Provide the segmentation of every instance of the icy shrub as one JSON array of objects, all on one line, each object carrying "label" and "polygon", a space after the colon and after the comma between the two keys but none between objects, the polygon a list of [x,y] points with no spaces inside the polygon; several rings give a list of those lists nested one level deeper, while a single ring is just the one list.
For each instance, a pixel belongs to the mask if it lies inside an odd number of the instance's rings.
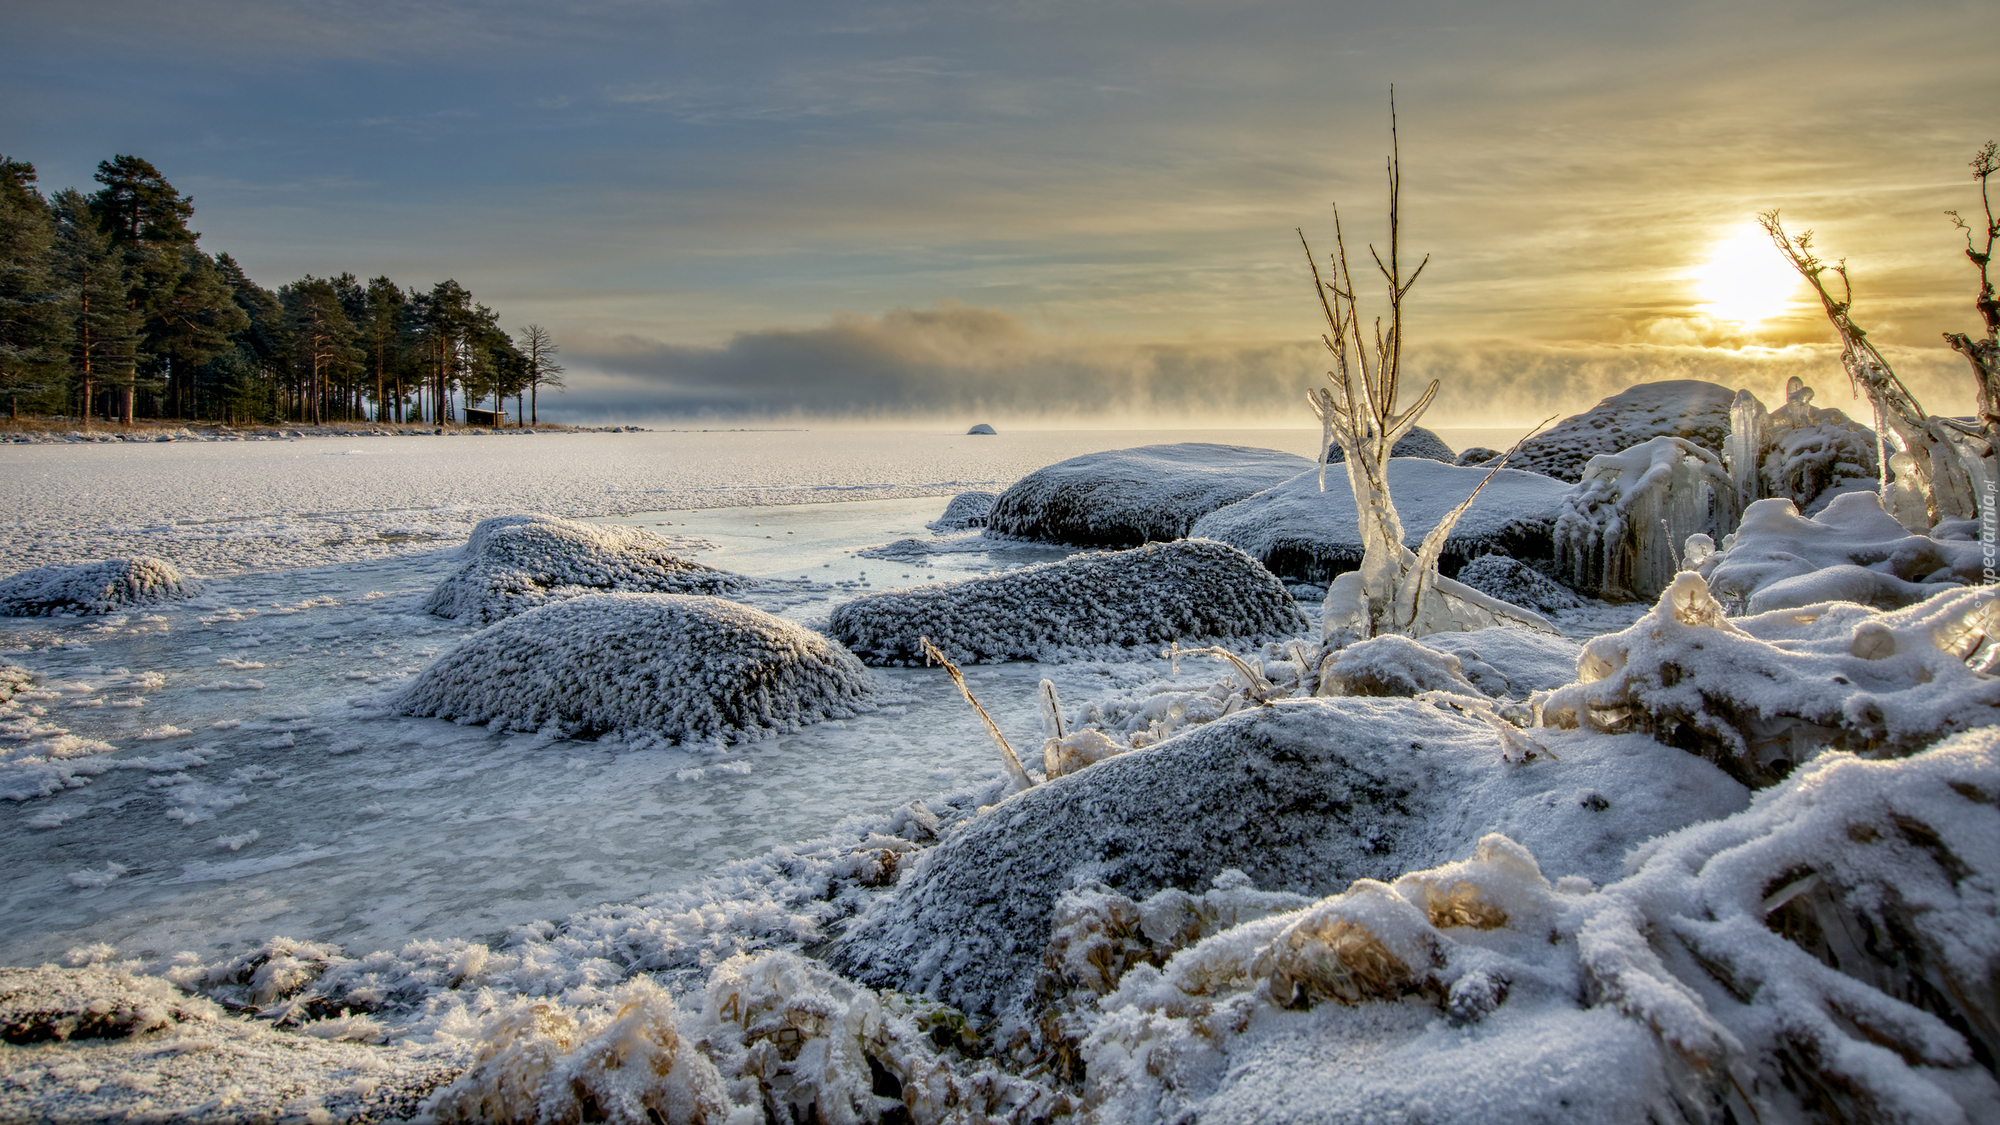
[{"label": "icy shrub", "polygon": [[671,543],[644,529],[592,524],[536,514],[489,518],[476,526],[466,546],[467,562],[431,593],[424,610],[440,616],[489,623],[556,601],[602,592],[641,592],[718,595],[732,593],[747,585],[746,579],[678,557]]},{"label": "icy shrub", "polygon": [[1195,520],[1215,510],[1316,467],[1311,460],[1271,450],[1203,443],[1178,443],[1087,454],[1036,470],[1006,489],[994,504],[987,526],[991,533],[1084,546],[1121,548],[1187,537]]},{"label": "icy shrub", "polygon": [[1565,419],[1545,432],[1529,439],[1509,462],[1510,467],[1550,475],[1573,483],[1581,479],[1592,457],[1620,452],[1660,436],[1679,437],[1719,457],[1731,430],[1731,409],[1736,392],[1719,385],[1697,380],[1668,380],[1637,385],[1605,399],[1588,412]]},{"label": "icy shrub", "polygon": [[1563,499],[1555,530],[1555,563],[1560,579],[1574,589],[1613,599],[1657,597],[1681,568],[1681,546],[1691,534],[1721,535],[1737,523],[1739,495],[1736,484],[1713,453],[1682,438],[1663,435],[1617,453],[1592,457],[1580,480]]},{"label": "icy shrub", "polygon": [[1287,700],[1195,727],[1157,746],[1116,756],[1014,795],[920,854],[893,891],[858,919],[827,954],[836,967],[872,985],[928,994],[974,1016],[1030,1017],[1027,1007],[1062,892],[1092,879],[1136,901],[1175,887],[1193,894],[1233,867],[1267,890],[1321,896],[1362,877],[1384,879],[1464,853],[1486,831],[1505,831],[1549,852],[1560,871],[1601,879],[1617,872],[1618,857],[1641,838],[1741,808],[1743,790],[1708,763],[1637,740],[1556,741],[1560,759],[1510,765],[1493,730],[1483,722],[1416,700],[1324,698]]},{"label": "icy shrub", "polygon": [[1444,691],[1478,696],[1480,690],[1466,678],[1459,657],[1432,649],[1406,637],[1385,635],[1358,642],[1333,653],[1321,667],[1321,694],[1410,698],[1427,691]]},{"label": "icy shrub", "polygon": [[958,582],[864,596],[838,606],[830,616],[829,633],[870,664],[920,663],[919,639],[927,635],[949,659],[965,662],[1055,658],[1061,649],[1074,646],[1153,644],[1173,640],[1238,637],[1300,631],[1307,623],[1281,583],[1254,560],[1232,547],[1205,540],[1185,540],[1122,551],[1093,553]]},{"label": "icy shrub", "polygon": [[1757,613],[1833,600],[1851,601],[1882,608],[1905,607],[1952,586],[1979,584],[1985,562],[1979,543],[1943,539],[1910,532],[1884,510],[1879,495],[1869,492],[1838,495],[1815,517],[1805,518],[1788,499],[1772,498],[1750,505],[1734,534],[1724,538],[1722,551],[1699,565],[1717,598],[1732,609]]},{"label": "icy shrub", "polygon": [[0,1041],[17,1044],[92,1038],[117,1038],[189,1022],[213,1022],[223,1011],[209,1000],[187,996],[164,980],[102,965],[68,968],[45,965],[39,968],[0,967]]},{"label": "icy shrub", "polygon": [[1647,732],[1662,741],[1708,757],[1747,785],[1763,786],[1784,778],[1793,767],[1829,747],[1888,757],[1909,754],[1957,731],[2000,723],[2000,678],[1990,673],[2000,653],[2000,600],[1990,591],[1956,590],[1892,614],[1841,601],[1729,620],[1700,575],[1684,571],[1648,615],[1623,632],[1597,637],[1585,646],[1577,668],[1578,681],[1541,699],[1542,722],[1552,726]]},{"label": "icy shrub", "polygon": [[[1454,464],[1458,462],[1458,457],[1438,435],[1420,426],[1415,426],[1393,443],[1390,453],[1391,458],[1409,457],[1426,459]],[[1325,464],[1338,464],[1345,461],[1346,453],[1336,441],[1327,447]],[[1488,451],[1495,457],[1500,455],[1496,452]]]},{"label": "icy shrub", "polygon": [[1474,559],[1459,569],[1456,578],[1462,583],[1504,601],[1546,613],[1578,607],[1581,603],[1575,594],[1530,566],[1506,555],[1488,554]]},{"label": "icy shrub", "polygon": [[676,739],[734,738],[790,729],[831,717],[847,717],[863,704],[871,689],[869,674],[850,653],[811,630],[751,607],[711,597],[662,594],[599,594],[558,602],[502,621],[465,639],[418,675],[395,699],[399,712],[566,737],[590,736],[612,731],[644,732]]},{"label": "icy shrub", "polygon": [[429,1113],[440,1122],[490,1122],[499,1125],[556,1125],[560,1123],[607,1122],[616,1125],[651,1125],[654,1121],[706,1125],[757,1120],[748,1113],[734,1114],[722,1077],[712,1062],[683,1039],[675,1025],[675,1007],[670,997],[649,979],[641,976],[619,991],[616,1012],[600,1026],[586,1028],[568,1013],[547,1002],[518,1001],[489,1021],[470,1069],[429,1104]]},{"label": "icy shrub", "polygon": [[0,616],[41,616],[61,614],[103,614],[182,599],[200,593],[199,584],[183,575],[172,563],[162,559],[144,556],[45,566],[16,573],[0,580]]},{"label": "icy shrub", "polygon": [[[1230,543],[1263,562],[1268,569],[1289,579],[1321,582],[1359,567],[1365,554],[1363,531],[1347,474],[1329,474],[1323,492],[1315,469],[1196,520],[1190,534]],[[1559,480],[1503,468],[1487,483],[1448,535],[1439,558],[1440,569],[1449,576],[1468,560],[1497,550],[1523,558],[1550,557],[1552,529],[1567,488]],[[1416,550],[1426,534],[1478,487],[1488,471],[1419,458],[1395,458],[1388,463],[1388,479],[1404,529],[1404,545]]]},{"label": "icy shrub", "polygon": [[986,527],[997,497],[996,493],[974,490],[958,494],[948,503],[943,513],[926,527],[934,531],[954,531]]}]

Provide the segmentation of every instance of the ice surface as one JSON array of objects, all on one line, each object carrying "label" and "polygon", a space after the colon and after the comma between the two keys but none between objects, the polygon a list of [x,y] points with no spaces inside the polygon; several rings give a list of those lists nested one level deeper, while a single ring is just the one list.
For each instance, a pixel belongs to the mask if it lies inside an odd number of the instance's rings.
[{"label": "ice surface", "polygon": [[[1196,520],[1191,533],[1235,545],[1287,578],[1320,581],[1357,568],[1365,552],[1356,507],[1345,473],[1329,473],[1322,492],[1316,468]],[[1469,558],[1497,550],[1523,558],[1549,557],[1549,535],[1567,486],[1544,476],[1502,468],[1482,490],[1446,540],[1440,568],[1449,576]],[[1389,462],[1388,481],[1404,531],[1405,545],[1414,549],[1434,526],[1478,487],[1488,470],[1458,467],[1425,458],[1394,458]]]},{"label": "ice surface", "polygon": [[1082,546],[1127,547],[1188,537],[1191,525],[1203,515],[1313,468],[1312,461],[1276,450],[1202,443],[1182,443],[1137,447],[1081,456],[1036,470],[1009,487],[996,502],[987,525],[992,533]]},{"label": "ice surface", "polygon": [[922,661],[918,640],[927,635],[952,661],[1054,660],[1066,649],[1297,633],[1308,624],[1281,583],[1240,550],[1207,540],[1181,540],[1115,552],[1097,552],[988,577],[857,598],[834,610],[827,631],[869,663],[912,663]]},{"label": "ice surface", "polygon": [[1700,565],[1716,597],[1732,609],[1757,613],[1833,600],[1851,601],[1886,609],[1914,604],[1952,585],[1980,583],[1989,560],[1980,543],[1912,534],[1883,509],[1881,498],[1874,491],[1836,495],[1816,517],[1804,518],[1790,500],[1778,497],[1759,501],[1745,511],[1736,532],[1724,539],[1721,552]]},{"label": "ice surface", "polygon": [[550,738],[591,737],[611,732],[657,735],[672,741],[755,739],[768,731],[790,731],[828,718],[851,718],[872,693],[872,677],[849,652],[808,629],[750,606],[701,595],[622,593],[587,595],[543,606],[476,632],[424,669],[390,704],[398,713],[486,724],[492,729],[535,732]]},{"label": "ice surface", "polygon": [[689,547],[704,545],[665,537],[642,528],[593,524],[541,515],[510,515],[481,521],[467,540],[465,565],[436,588],[424,606],[428,612],[484,625],[552,602],[600,592],[638,592],[723,595],[736,593],[748,585],[747,580],[684,558]]},{"label": "ice surface", "polygon": [[138,557],[42,566],[0,578],[0,616],[50,616],[60,614],[108,614],[190,597],[200,593],[200,586],[162,558]]},{"label": "ice surface", "polygon": [[1585,413],[1569,417],[1527,441],[1509,462],[1510,467],[1547,474],[1571,482],[1580,480],[1589,459],[1600,454],[1615,454],[1658,436],[1681,437],[1719,457],[1726,444],[1735,392],[1720,385],[1697,380],[1665,380],[1641,384],[1609,397]]}]

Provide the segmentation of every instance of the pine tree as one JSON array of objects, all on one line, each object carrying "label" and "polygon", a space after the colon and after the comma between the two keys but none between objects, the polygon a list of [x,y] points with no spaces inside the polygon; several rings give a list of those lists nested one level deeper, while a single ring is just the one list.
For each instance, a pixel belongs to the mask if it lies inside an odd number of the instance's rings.
[{"label": "pine tree", "polygon": [[234,336],[250,327],[249,315],[235,302],[233,289],[213,260],[190,243],[181,248],[182,268],[173,290],[152,317],[149,343],[158,362],[165,365],[171,412],[182,417],[199,416],[199,368],[230,347]]},{"label": "pine tree", "polygon": [[280,289],[279,298],[285,308],[295,348],[296,374],[301,383],[296,396],[301,420],[318,424],[327,421],[335,392],[358,360],[354,331],[333,281],[309,276]]},{"label": "pine tree", "polygon": [[7,396],[10,417],[18,417],[20,398],[41,396],[60,386],[67,370],[71,329],[63,309],[63,292],[53,270],[55,223],[47,204],[35,187],[36,173],[32,164],[0,156],[0,394]]},{"label": "pine tree", "polygon": [[[129,309],[141,317],[145,335],[138,358],[164,365],[171,362],[162,338],[169,330],[163,313],[172,300],[186,265],[183,248],[193,245],[200,236],[186,226],[193,214],[192,198],[180,195],[152,164],[136,156],[120,155],[100,163],[94,177],[104,187],[90,198],[90,211],[124,260]],[[135,395],[143,379],[138,361],[116,376],[122,421],[132,421]],[[158,389],[161,383],[147,383],[147,390]]]},{"label": "pine tree", "polygon": [[221,404],[225,420],[236,422],[261,418],[275,421],[278,416],[277,391],[291,374],[293,345],[284,307],[275,294],[253,282],[226,252],[215,259],[217,274],[230,289],[234,304],[246,315],[247,327],[233,335],[230,347],[204,365],[204,376],[215,400]]},{"label": "pine tree", "polygon": [[67,318],[73,329],[73,367],[84,424],[88,429],[97,391],[107,384],[117,386],[122,378],[129,384],[140,340],[141,317],[131,309],[122,256],[100,228],[87,200],[75,189],[65,189],[51,201],[56,228],[54,274],[68,291]]}]

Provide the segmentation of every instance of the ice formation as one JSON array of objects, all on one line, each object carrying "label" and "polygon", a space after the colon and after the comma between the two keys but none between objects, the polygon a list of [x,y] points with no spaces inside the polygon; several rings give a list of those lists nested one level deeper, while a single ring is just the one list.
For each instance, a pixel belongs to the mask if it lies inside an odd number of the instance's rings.
[{"label": "ice formation", "polygon": [[1731,410],[1736,394],[1728,388],[1699,380],[1667,380],[1641,384],[1609,397],[1585,413],[1567,418],[1525,442],[1508,464],[1515,469],[1544,473],[1573,483],[1581,479],[1593,456],[1616,454],[1659,436],[1680,437],[1719,457],[1732,427]]},{"label": "ice formation", "polygon": [[1903,610],[1886,613],[1843,601],[1729,619],[1699,574],[1683,572],[1648,615],[1627,630],[1591,639],[1577,664],[1578,680],[1538,700],[1543,721],[1552,726],[1646,732],[1666,743],[1706,756],[1748,785],[1768,785],[1828,747],[1881,756],[1905,756],[1957,731],[2000,724],[2000,601],[1991,590],[1955,589]]},{"label": "ice formation", "polygon": [[1308,459],[1267,449],[1182,442],[1087,454],[1036,470],[1009,487],[994,504],[987,526],[991,533],[1083,546],[1128,547],[1186,537],[1193,522],[1208,513],[1315,467]]},{"label": "ice formation", "polygon": [[1575,594],[1529,565],[1505,554],[1486,554],[1462,565],[1455,576],[1461,583],[1501,600],[1545,613],[1574,608],[1581,604]]},{"label": "ice formation", "polygon": [[1735,424],[1726,458],[1746,503],[1774,496],[1789,499],[1802,511],[1814,515],[1836,497],[1850,491],[1876,491],[1879,472],[1877,435],[1870,429],[1848,419],[1842,411],[1811,406],[1814,391],[1795,375],[1788,382],[1786,404],[1766,414],[1761,403],[1746,391],[1739,392],[1734,411]]},{"label": "ice formation", "polygon": [[1386,878],[1463,853],[1486,831],[1504,831],[1527,842],[1562,872],[1602,881],[1617,874],[1617,856],[1640,839],[1741,808],[1743,790],[1710,764],[1688,755],[1664,754],[1647,739],[1561,742],[1559,760],[1510,765],[1487,724],[1417,700],[1290,699],[1196,727],[1155,747],[1117,755],[1011,797],[918,856],[892,895],[854,923],[830,954],[833,965],[872,985],[925,993],[974,1015],[1024,1014],[1061,892],[1089,878],[1136,899],[1171,888],[1198,890],[1232,867],[1265,889],[1320,896],[1362,877]]},{"label": "ice formation", "polygon": [[432,592],[424,610],[445,617],[487,624],[556,601],[602,592],[641,592],[720,595],[736,592],[748,584],[746,579],[681,558],[672,543],[645,529],[595,524],[541,515],[518,515],[489,518],[476,526],[465,547],[466,563]]},{"label": "ice formation", "polygon": [[[1316,472],[1307,472],[1195,520],[1191,534],[1230,543],[1259,559],[1273,572],[1291,579],[1321,582],[1360,566],[1365,553],[1364,534],[1349,481],[1341,474],[1330,474],[1323,492]],[[1500,469],[1455,524],[1438,557],[1441,571],[1452,575],[1468,560],[1497,550],[1521,558],[1550,557],[1552,529],[1567,487],[1546,476]],[[1388,462],[1387,479],[1405,529],[1404,545],[1416,549],[1426,534],[1479,487],[1489,473],[1484,469],[1456,467],[1433,459],[1398,457]]]},{"label": "ice formation", "polygon": [[123,1037],[189,1022],[213,1022],[222,1015],[222,1009],[207,999],[188,996],[162,980],[115,967],[94,965],[72,968],[47,965],[35,969],[0,967],[0,1041],[17,1045],[47,1041]]},{"label": "ice formation", "polygon": [[0,580],[0,616],[101,615],[183,599],[200,593],[200,584],[182,574],[172,563],[158,558],[141,556],[116,558],[75,564],[48,565],[16,573]]},{"label": "ice formation", "polygon": [[848,651],[800,625],[742,604],[699,595],[597,594],[556,602],[489,626],[441,656],[393,698],[397,711],[568,738],[625,730],[684,740],[748,737],[853,713],[871,692],[871,676]]},{"label": "ice formation", "polygon": [[[1458,463],[1458,457],[1436,433],[1416,425],[1393,444],[1389,456],[1396,458],[1421,458],[1453,464]],[[1339,464],[1345,460],[1346,455],[1338,443],[1334,441],[1326,449],[1325,464]],[[1492,456],[1500,455],[1496,451]]]},{"label": "ice formation", "polygon": [[827,631],[864,660],[877,664],[922,662],[919,638],[927,635],[948,658],[961,663],[1050,658],[1066,648],[1294,633],[1305,627],[1305,620],[1281,583],[1251,558],[1230,546],[1206,540],[1182,540],[1115,552],[1098,552],[958,582],[863,596],[835,608]]},{"label": "ice formation", "polygon": [[952,498],[941,515],[927,526],[934,531],[955,531],[986,527],[994,505],[998,498],[998,494],[986,491],[974,490],[960,493]]},{"label": "ice formation", "polygon": [[1555,561],[1558,577],[1571,588],[1611,599],[1652,599],[1665,589],[1682,567],[1682,546],[1691,535],[1721,536],[1735,526],[1740,512],[1737,485],[1716,455],[1684,438],[1661,435],[1619,452],[1591,457],[1581,479],[1564,498],[1555,528]]},{"label": "ice formation", "polygon": [[1907,606],[1952,586],[1980,584],[1989,561],[1980,542],[1938,538],[1908,531],[1884,509],[1879,494],[1865,492],[1838,495],[1817,515],[1807,519],[1788,499],[1772,498],[1755,502],[1745,511],[1735,532],[1723,539],[1720,551],[1699,563],[1715,596],[1734,612],[1760,613],[1839,599],[1887,609]]}]

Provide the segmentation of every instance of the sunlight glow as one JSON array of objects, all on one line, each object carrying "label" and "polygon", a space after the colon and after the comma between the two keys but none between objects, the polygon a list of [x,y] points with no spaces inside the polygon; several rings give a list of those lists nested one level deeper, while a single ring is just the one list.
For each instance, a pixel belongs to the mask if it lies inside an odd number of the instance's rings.
[{"label": "sunlight glow", "polygon": [[1764,232],[1752,224],[1732,231],[1712,248],[1709,259],[1695,271],[1696,292],[1703,302],[1698,310],[1715,319],[1751,326],[1784,312],[1790,299],[1801,287],[1801,279],[1779,253]]}]

